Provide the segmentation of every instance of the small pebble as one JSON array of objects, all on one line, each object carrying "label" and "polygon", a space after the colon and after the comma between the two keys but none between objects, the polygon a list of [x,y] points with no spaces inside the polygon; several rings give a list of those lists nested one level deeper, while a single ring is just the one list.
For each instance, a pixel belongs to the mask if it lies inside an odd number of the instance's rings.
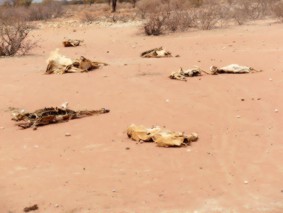
[{"label": "small pebble", "polygon": [[115,188],[114,190],[113,188],[112,192],[116,192]]},{"label": "small pebble", "polygon": [[127,147],[124,149],[129,150],[130,150],[130,147]]},{"label": "small pebble", "polygon": [[59,204],[57,204],[53,205],[57,208],[59,207]]},{"label": "small pebble", "polygon": [[238,115],[235,117],[239,118],[242,116]]},{"label": "small pebble", "polygon": [[244,182],[244,184],[248,184],[249,183],[246,179]]},{"label": "small pebble", "polygon": [[272,81],[274,79],[270,78],[269,77],[269,81]]},{"label": "small pebble", "polygon": [[71,134],[69,133],[65,133],[66,138],[67,137],[71,136]]},{"label": "small pebble", "polygon": [[244,97],[243,99],[242,97],[241,101],[245,101]]},{"label": "small pebble", "polygon": [[168,103],[170,100],[168,99],[164,100]]},{"label": "small pebble", "polygon": [[276,113],[280,111],[277,109],[274,110]]},{"label": "small pebble", "polygon": [[5,128],[1,126],[0,129],[4,129]]}]

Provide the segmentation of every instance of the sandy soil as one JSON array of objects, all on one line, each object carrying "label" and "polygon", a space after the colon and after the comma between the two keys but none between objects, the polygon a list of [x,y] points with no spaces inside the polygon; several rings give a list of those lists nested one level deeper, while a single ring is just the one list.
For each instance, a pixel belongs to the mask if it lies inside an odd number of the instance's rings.
[{"label": "sandy soil", "polygon": [[[0,180],[0,212],[9,213],[22,212],[24,207],[36,204],[40,207],[37,212],[52,213],[116,212],[187,212],[202,213],[239,212],[243,213],[259,212],[278,213],[283,212],[283,146],[282,141],[283,116],[283,30],[282,25],[263,22],[250,25],[210,31],[181,33],[157,37],[145,37],[139,33],[139,28],[135,26],[118,26],[106,27],[94,25],[80,27],[74,32],[75,27],[66,27],[56,28],[44,27],[35,31],[34,36],[41,40],[41,47],[36,48],[30,56],[0,59],[0,128]],[[47,106],[56,106],[67,101],[72,109],[97,109],[103,107],[109,108],[112,113],[71,121],[66,123],[42,127],[35,131],[31,129],[19,130],[10,119],[9,107],[17,107],[32,110]],[[198,132],[200,140],[188,147],[172,149],[159,148],[152,144],[137,144],[126,137],[125,129],[132,123],[149,126],[156,125],[165,126],[169,129],[189,132]],[[82,55],[96,60],[108,62],[110,66],[85,74],[43,75],[49,53],[59,47],[64,55],[74,58]],[[167,75],[181,67],[187,68],[197,65],[205,69],[212,65],[224,65],[235,63],[251,66],[264,72],[255,74],[206,76],[189,79],[185,82],[170,80]],[[143,50],[161,46],[182,57],[162,59],[143,59],[138,56]],[[64,49],[60,44],[64,37],[84,39],[85,43],[82,47]],[[71,133],[70,137],[65,136],[66,132]]]}]

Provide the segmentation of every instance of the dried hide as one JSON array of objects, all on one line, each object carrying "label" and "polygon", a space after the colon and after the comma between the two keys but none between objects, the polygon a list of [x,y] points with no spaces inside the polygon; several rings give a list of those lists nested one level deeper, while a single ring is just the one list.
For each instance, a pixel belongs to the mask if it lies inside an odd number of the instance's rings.
[{"label": "dried hide", "polygon": [[256,72],[253,68],[245,66],[243,66],[236,64],[232,64],[221,68],[219,68],[215,66],[211,66],[210,68],[211,74],[215,75],[216,74],[226,73],[233,74],[243,74],[247,73]]},{"label": "dried hide", "polygon": [[84,42],[81,40],[75,40],[70,39],[63,41],[64,48],[65,47],[74,47],[79,46],[81,42]]},{"label": "dried hide", "polygon": [[157,146],[162,147],[180,147],[185,146],[190,144],[190,142],[193,142],[198,140],[198,136],[196,133],[192,133],[192,134],[188,136],[183,133],[179,132],[175,132],[160,128],[160,127],[147,128],[143,126],[138,126],[133,124],[128,127],[127,132],[128,137],[135,141],[148,142],[153,142],[157,144]]},{"label": "dried hide", "polygon": [[171,53],[165,50],[161,47],[153,49],[143,52],[141,55],[141,57],[146,58],[157,58],[168,57],[172,57]]},{"label": "dried hide", "polygon": [[52,52],[50,56],[47,61],[48,63],[47,68],[45,72],[45,74],[55,74],[74,73],[78,73],[87,72],[92,70],[97,69],[102,65],[107,65],[106,63],[100,62],[94,62],[82,56],[78,59],[73,61],[73,60],[64,56],[59,53],[57,48],[57,50],[53,52]]},{"label": "dried hide", "polygon": [[91,110],[75,111],[67,108],[67,104],[66,104],[59,107],[50,107],[37,110],[31,113],[27,112],[23,110],[14,110],[12,113],[12,120],[18,122],[16,125],[24,129],[32,127],[33,129],[37,129],[38,126],[41,126],[56,123],[65,122],[72,119],[76,119],[84,117],[89,116],[107,113],[111,111],[110,110],[103,108],[99,110]]},{"label": "dried hide", "polygon": [[169,78],[183,81],[187,81],[186,77],[190,77],[201,76],[202,74],[202,70],[200,68],[196,67],[197,68],[189,69],[188,69],[184,71],[181,67],[179,71],[173,72],[171,74],[169,77]]}]

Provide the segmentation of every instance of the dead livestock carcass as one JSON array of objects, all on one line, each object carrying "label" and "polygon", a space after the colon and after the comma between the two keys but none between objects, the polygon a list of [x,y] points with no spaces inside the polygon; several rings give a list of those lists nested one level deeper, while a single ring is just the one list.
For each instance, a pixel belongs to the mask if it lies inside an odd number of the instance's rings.
[{"label": "dead livestock carcass", "polygon": [[63,42],[63,46],[66,47],[74,47],[79,46],[81,42],[84,42],[81,40],[74,39],[76,40],[70,39],[65,40]]},{"label": "dead livestock carcass", "polygon": [[58,49],[51,53],[51,54],[47,61],[48,63],[45,73],[46,74],[55,74],[76,73],[80,73],[87,72],[92,70],[97,69],[104,65],[105,66],[107,66],[107,64],[102,62],[98,62],[92,61],[82,56],[79,58],[81,59],[73,60],[65,56],[60,54]]},{"label": "dead livestock carcass", "polygon": [[40,109],[33,112],[25,112],[25,110],[15,110],[15,108],[12,112],[12,120],[16,121],[17,123],[16,125],[24,129],[32,127],[33,129],[37,129],[38,126],[42,126],[50,124],[64,122],[68,121],[72,119],[76,119],[84,117],[108,113],[110,112],[110,110],[103,108],[102,108],[98,110],[84,110],[76,111],[69,109],[68,110],[67,104],[66,104],[59,107],[49,107]]},{"label": "dead livestock carcass", "polygon": [[186,77],[190,77],[201,76],[202,74],[202,70],[200,68],[196,67],[195,68],[184,70],[181,68],[180,67],[179,71],[173,72],[170,74],[169,78],[172,79],[184,81],[187,81]]},{"label": "dead livestock carcass", "polygon": [[161,47],[157,48],[156,48],[146,51],[142,53],[141,52],[141,57],[146,58],[159,58],[168,57],[172,57],[172,54],[169,52],[165,50]]},{"label": "dead livestock carcass", "polygon": [[219,68],[216,66],[212,66],[210,67],[210,71],[212,75],[225,73],[230,74],[245,74],[250,73],[259,72],[251,67],[238,65],[239,64],[231,64],[224,67]]},{"label": "dead livestock carcass", "polygon": [[180,132],[173,131],[167,130],[157,126],[151,128],[147,128],[143,126],[138,126],[134,124],[133,124],[128,127],[127,132],[128,137],[135,141],[144,142],[152,142],[156,143],[157,146],[162,147],[180,147],[189,145],[190,143],[198,140],[198,136],[195,132],[190,135],[185,135],[184,133]]}]

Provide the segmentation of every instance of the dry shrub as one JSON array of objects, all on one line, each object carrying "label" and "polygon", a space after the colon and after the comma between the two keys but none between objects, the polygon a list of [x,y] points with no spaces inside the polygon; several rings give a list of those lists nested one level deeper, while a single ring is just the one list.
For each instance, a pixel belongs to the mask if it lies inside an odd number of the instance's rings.
[{"label": "dry shrub", "polygon": [[62,3],[53,1],[52,1],[42,4],[32,5],[28,10],[29,15],[29,19],[30,21],[47,20],[52,18],[56,18],[62,16],[64,12],[63,10]]},{"label": "dry shrub", "polygon": [[4,6],[8,6],[17,7],[21,6],[28,7],[32,4],[32,0],[4,0],[3,3],[4,1]]},{"label": "dry shrub", "polygon": [[0,27],[0,56],[7,56],[22,55],[26,54],[33,48],[37,46],[37,43],[32,41],[28,39],[28,36],[32,28],[26,21],[13,20],[11,19],[8,21],[1,20]]},{"label": "dry shrub", "polygon": [[197,23],[196,24],[195,14],[193,10],[189,11],[175,11],[172,13],[170,13],[169,17],[166,21],[165,23],[166,27],[166,30],[171,32],[180,31],[184,31],[189,29],[190,28],[196,27]]},{"label": "dry shrub", "polygon": [[232,9],[232,17],[238,24],[242,24],[247,21],[250,20],[254,20],[261,19],[265,17],[269,16],[273,13],[271,12],[273,7],[279,0],[239,0],[237,1],[232,1],[231,0],[230,5]]},{"label": "dry shrub", "polygon": [[272,7],[272,11],[273,15],[281,21],[283,22],[283,1],[281,1],[279,2]]},{"label": "dry shrub", "polygon": [[86,11],[82,14],[81,18],[80,18],[82,22],[87,23],[91,23],[96,20],[96,19],[95,15],[91,12],[90,11]]},{"label": "dry shrub", "polygon": [[196,13],[197,25],[197,27],[203,30],[209,30],[215,27],[220,19],[219,13],[220,9],[220,7],[216,5],[211,5],[201,8],[199,8]]},{"label": "dry shrub", "polygon": [[189,0],[190,4],[194,7],[199,7],[203,5],[203,0]]},{"label": "dry shrub", "polygon": [[23,7],[0,7],[0,21],[4,21],[5,22],[11,20],[17,20],[28,21],[29,13],[28,14],[28,9]]},{"label": "dry shrub", "polygon": [[16,19],[19,20],[31,21],[46,20],[62,16],[64,13],[63,7],[62,3],[53,1],[49,1],[41,4],[32,4],[32,5],[28,7],[21,6],[11,7],[13,6],[1,7],[0,10],[0,20],[8,20],[10,16],[11,17]]},{"label": "dry shrub", "polygon": [[164,33],[165,29],[165,22],[167,18],[167,16],[165,15],[154,15],[152,14],[147,22],[144,26],[145,33],[148,35],[154,35],[156,36],[161,34]]},{"label": "dry shrub", "polygon": [[148,35],[158,35],[169,32],[180,31],[185,30],[189,28],[193,25],[192,16],[190,12],[188,11],[189,5],[187,1],[179,0],[158,0],[154,1],[148,0],[142,0],[138,2],[137,6],[142,18],[148,18],[144,26],[145,33]]}]

